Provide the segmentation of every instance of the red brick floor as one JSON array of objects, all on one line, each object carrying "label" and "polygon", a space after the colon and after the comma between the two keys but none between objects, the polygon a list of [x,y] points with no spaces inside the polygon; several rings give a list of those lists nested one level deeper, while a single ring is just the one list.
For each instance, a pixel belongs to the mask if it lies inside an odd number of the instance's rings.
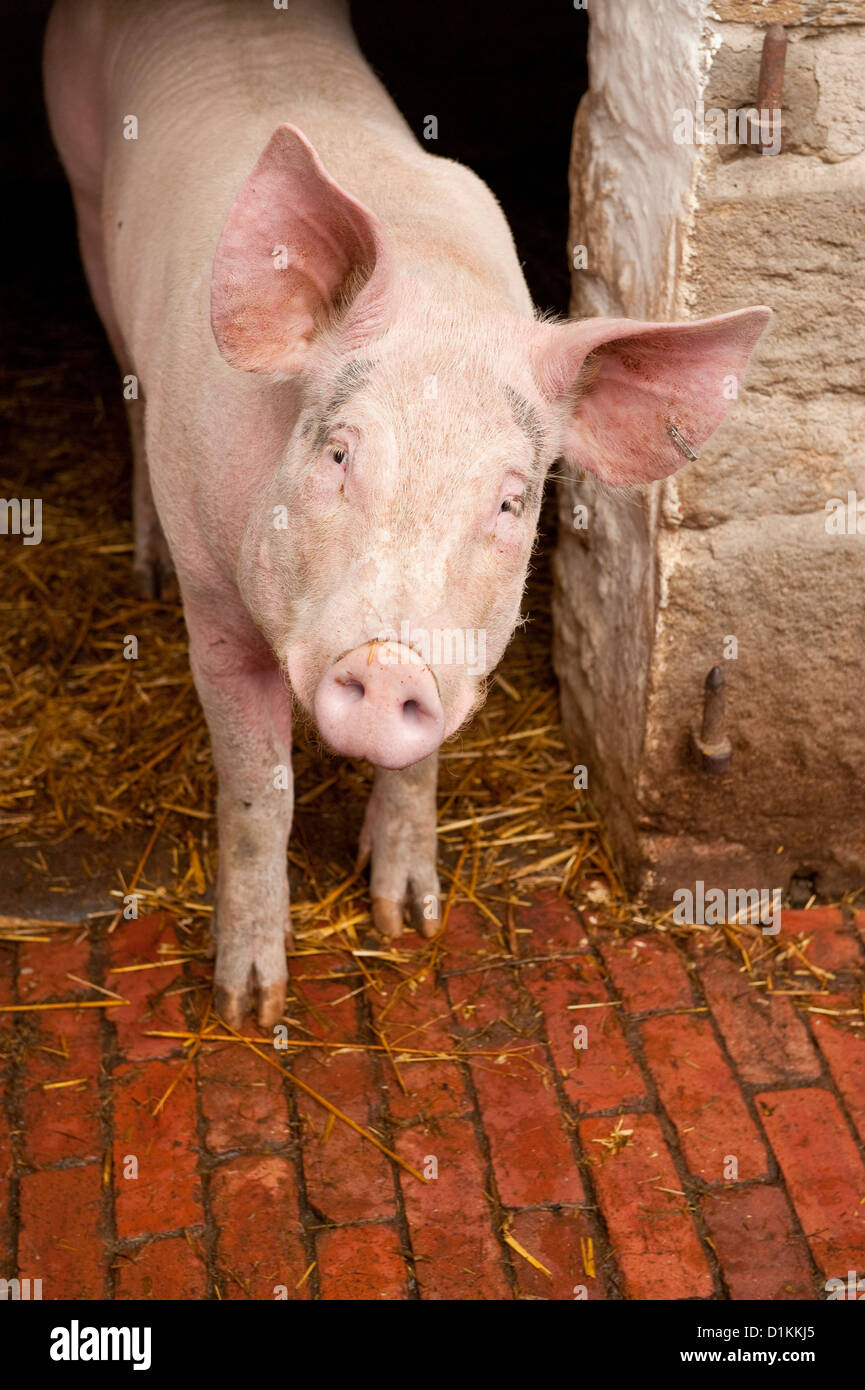
[{"label": "red brick floor", "polygon": [[[294,1299],[811,1299],[825,1296],[825,1280],[865,1272],[865,916],[828,909],[784,913],[781,943],[800,943],[783,961],[750,937],[751,978],[733,944],[707,944],[707,933],[631,935],[549,897],[521,911],[512,934],[519,960],[474,909],[455,909],[433,962],[416,937],[402,939],[410,962],[376,969],[381,992],[365,985],[356,957],[336,951],[292,959],[291,1036],[315,1043],[290,1056],[294,1084],[279,1070],[288,1055],[260,1037],[257,1053],[234,1039],[192,1047],[153,1032],[190,1032],[207,1007],[209,970],[198,960],[172,959],[173,926],[164,916],[123,924],[114,935],[59,933],[52,941],[0,945],[0,1005],[108,998],[70,978],[97,984],[131,1002],[120,1007],[0,1013],[4,1100],[0,1116],[0,1276],[43,1279],[43,1298]],[[299,1083],[322,1095],[384,1148],[330,1114]],[[339,1042],[374,1043],[368,1050],[338,1050]]]}]

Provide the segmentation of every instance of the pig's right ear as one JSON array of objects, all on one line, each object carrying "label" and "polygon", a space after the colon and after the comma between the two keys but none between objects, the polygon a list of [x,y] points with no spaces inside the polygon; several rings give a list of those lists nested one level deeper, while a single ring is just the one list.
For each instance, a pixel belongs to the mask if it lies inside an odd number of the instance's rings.
[{"label": "pig's right ear", "polygon": [[211,288],[211,325],[220,353],[232,366],[251,372],[293,374],[300,371],[316,331],[339,319],[346,334],[359,343],[385,321],[390,266],[378,222],[372,213],[342,189],[329,177],[312,146],[295,126],[280,125],[236,197],[221,234],[213,264]]}]

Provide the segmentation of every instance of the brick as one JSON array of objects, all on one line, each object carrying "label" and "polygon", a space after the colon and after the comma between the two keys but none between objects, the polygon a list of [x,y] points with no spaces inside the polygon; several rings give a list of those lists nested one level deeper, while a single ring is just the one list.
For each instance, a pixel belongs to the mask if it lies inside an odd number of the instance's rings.
[{"label": "brick", "polygon": [[[0,1013],[0,1272],[14,1273],[14,1247],[11,1206],[11,1180],[13,1173],[14,1153],[11,1126],[2,1102],[9,1092],[10,1077],[7,1058],[11,1053],[14,1031],[14,1015]],[[10,1004],[15,1002],[13,985],[14,977],[14,957],[12,947],[0,942],[0,1004]]]},{"label": "brick", "polygon": [[[182,1007],[183,974],[181,965],[158,965],[165,956],[164,947],[177,947],[177,939],[171,920],[164,914],[152,914],[136,920],[122,922],[110,940],[111,967],[107,974],[105,985],[129,1001],[129,1006],[110,1009],[110,1020],[116,1029],[118,1051],[128,1060],[142,1060],[180,1055],[182,1048],[181,1039],[146,1037],[149,1031],[185,1031],[187,1026]],[[147,965],[153,968],[117,973],[117,966]]]},{"label": "brick", "polygon": [[[526,972],[526,985],[541,1010],[554,1061],[562,1077],[565,1095],[584,1112],[608,1109],[631,1104],[647,1095],[638,1064],[631,1053],[597,965],[589,956],[574,965],[559,963]],[[588,1044],[583,1050],[574,1051],[574,1027],[579,1024],[588,1028]],[[569,1009],[570,1004],[596,1004],[602,1007]]]},{"label": "brick", "polygon": [[677,1135],[690,1171],[705,1181],[715,1183],[725,1180],[725,1165],[729,1155],[737,1159],[736,1179],[744,1181],[767,1174],[767,1155],[763,1143],[706,1016],[671,1014],[644,1021],[641,1028],[646,1058],[663,1103],[677,1131]]},{"label": "brick", "polygon": [[[195,1097],[192,1070],[179,1061],[158,1061],[119,1068],[115,1073],[113,1175],[117,1232],[121,1239],[166,1232],[203,1223],[201,1191],[197,1168]],[[123,1177],[128,1155],[137,1158],[138,1178]],[[174,1088],[157,1116],[151,1112],[174,1082]]]},{"label": "brick", "polygon": [[[308,1200],[326,1219],[335,1223],[393,1218],[395,1212],[395,1187],[390,1161],[380,1151],[339,1119],[332,1119],[328,1112],[310,1097],[298,1090],[297,1105],[302,1127],[303,1164]],[[367,1053],[341,1053],[321,1063],[310,1053],[293,1059],[292,1070],[303,1080],[365,1129],[374,1128],[382,1138],[376,1107],[380,1104],[376,1073]]]},{"label": "brick", "polygon": [[[807,910],[782,910],[779,939],[786,943],[796,936],[810,938],[809,944],[802,950],[806,959],[821,969],[835,971],[862,969],[865,964],[865,956],[854,931],[846,926],[841,909],[820,907]],[[788,962],[793,969],[798,968],[795,957]]]},{"label": "brick", "polygon": [[[399,1055],[403,1048],[414,1048],[452,1053],[462,1042],[451,1014],[447,995],[427,976],[400,990],[395,989],[381,996],[370,990],[370,1001],[375,1028],[381,1028],[394,1054]],[[390,1114],[399,1123],[425,1123],[431,1118],[470,1113],[472,1106],[458,1065],[450,1062],[405,1061],[395,1063],[383,1055],[381,1063],[383,1077],[382,1092],[387,1099]],[[402,1085],[394,1072],[394,1064],[398,1069]]]},{"label": "brick", "polygon": [[86,1084],[57,1090],[29,1090],[22,1096],[23,1163],[36,1167],[44,1167],[68,1159],[99,1159],[103,1149],[100,1127],[101,1103],[92,1077]]},{"label": "brick", "polygon": [[[501,1200],[507,1207],[559,1202],[574,1204],[583,1201],[584,1195],[551,1079],[537,1068],[549,1066],[541,1039],[534,1040],[539,1020],[530,996],[520,989],[513,970],[506,968],[448,977],[447,988],[457,1017],[469,1020],[471,1047],[489,1053],[488,1059],[474,1054],[470,1063]],[[519,1047],[525,1055],[506,1056]]]},{"label": "brick", "polygon": [[408,1274],[398,1235],[394,1227],[383,1225],[366,1225],[359,1227],[339,1227],[319,1233],[316,1243],[322,1300],[362,1301],[371,1300],[401,1301],[408,1298]]},{"label": "brick", "polygon": [[210,1189],[211,1206],[218,1227],[217,1258],[219,1269],[219,1290],[222,1298],[232,1300],[274,1300],[276,1288],[285,1288],[288,1300],[309,1299],[310,1293],[309,1278],[298,1288],[308,1266],[302,1242],[294,1166],[282,1156],[268,1156],[246,1156],[228,1160],[213,1172]]},{"label": "brick", "polygon": [[7,1277],[14,1272],[14,1248],[11,1203],[11,1179],[13,1171],[13,1151],[11,1129],[7,1117],[0,1106],[0,1271],[6,1272]]},{"label": "brick", "polygon": [[809,1013],[812,1028],[820,1049],[827,1061],[832,1078],[856,1127],[861,1140],[865,1144],[865,1031],[861,1027],[854,1031],[851,1025],[852,1019],[862,1020],[862,1006],[858,1000],[841,996],[821,996],[813,1003],[821,1008],[845,1010],[846,1014],[842,1019],[815,1013]]},{"label": "brick", "polygon": [[628,1143],[617,1153],[608,1152],[600,1141],[608,1140],[619,1121],[597,1117],[580,1123],[582,1147],[592,1161],[591,1172],[612,1243],[613,1253],[623,1275],[625,1297],[631,1299],[677,1299],[710,1298],[714,1289],[711,1273],[676,1173],[657,1120],[651,1115],[626,1114],[621,1117],[620,1129],[634,1131]]},{"label": "brick", "polygon": [[[101,1065],[101,1023],[96,1011],[84,1011],[63,1016],[53,1015],[51,1023],[34,1026],[24,1054],[23,1089],[21,1100],[22,1152],[24,1163],[34,1167],[43,1167],[68,1159],[98,1159],[102,1153],[100,1081]],[[68,1086],[61,1083],[80,1080],[84,1084]]]},{"label": "brick", "polygon": [[417,1280],[422,1299],[492,1300],[510,1297],[510,1288],[504,1270],[502,1250],[493,1228],[484,1159],[472,1124],[466,1120],[453,1120],[442,1126],[434,1136],[407,1130],[398,1136],[397,1149],[401,1156],[422,1173],[428,1156],[436,1157],[439,1177],[423,1184],[402,1169],[399,1174],[416,1267]]},{"label": "brick", "polygon": [[701,1201],[702,1210],[731,1298],[735,1300],[810,1300],[815,1297],[806,1244],[795,1228],[790,1208],[782,1191],[776,1187],[758,1186],[751,1188],[707,1195]]},{"label": "brick", "polygon": [[584,1201],[585,1194],[551,1081],[521,1059],[513,1058],[500,1067],[492,1056],[488,1064],[480,1058],[473,1059],[472,1074],[481,1110],[481,1121],[489,1144],[500,1201],[508,1207],[553,1203],[575,1204]]},{"label": "brick", "polygon": [[336,953],[308,958],[294,958],[289,961],[290,989],[297,996],[291,1001],[289,1012],[292,1017],[300,1019],[307,1030],[302,1036],[317,1038],[331,1042],[343,1040],[352,1041],[357,1039],[357,1005],[353,993],[364,980],[359,968],[347,967],[345,957]]},{"label": "brick", "polygon": [[530,956],[575,951],[589,951],[590,943],[583,923],[568,901],[556,893],[548,892],[533,898],[530,908],[517,910],[517,925],[526,932],[520,934],[521,955]]},{"label": "brick", "polygon": [[101,1020],[96,1009],[35,1016],[28,1023],[29,1032],[24,1058],[24,1086],[41,1087],[46,1083],[86,1077],[97,1085],[101,1069],[102,1043]]},{"label": "brick", "polygon": [[[865,1166],[831,1091],[786,1087],[828,1073],[865,1142],[865,1040],[846,1018],[795,1013],[781,994],[767,1001],[727,955],[702,959],[703,984],[744,1082],[764,1085],[758,1105],[787,1187],[723,1187],[723,1156],[734,1153],[745,1181],[766,1172],[766,1150],[707,1014],[679,1012],[694,1007],[688,975],[668,938],[648,935],[624,942],[600,925],[591,930],[605,964],[599,967],[572,907],[552,893],[516,915],[520,962],[490,969],[488,957],[508,955],[499,930],[471,907],[456,908],[442,942],[443,987],[432,974],[405,984],[388,968],[366,1000],[394,1053],[413,1048],[472,1055],[461,1060],[392,1061],[387,1055],[305,1049],[290,1060],[293,1071],[418,1167],[435,1156],[440,1176],[423,1186],[297,1090],[307,1192],[314,1214],[315,1270],[302,1228],[285,1084],[276,1072],[240,1046],[208,1044],[185,1071],[179,1040],[146,1040],[150,1026],[185,1027],[180,994],[159,1000],[167,976],[176,990],[191,978],[177,966],[108,976],[110,987],[130,991],[134,1007],[107,1012],[127,1061],[113,1074],[114,1178],[119,1249],[113,1256],[113,1285],[118,1299],[268,1299],[283,1285],[291,1300],[411,1300],[413,1267],[420,1298],[567,1300],[584,1284],[590,1298],[707,1298],[715,1295],[710,1268],[657,1120],[646,1113],[623,1118],[635,1138],[615,1157],[591,1140],[608,1138],[617,1119],[585,1114],[650,1101],[623,1028],[624,1012],[639,1012],[645,1057],[691,1173],[718,1186],[700,1197],[700,1212],[733,1299],[797,1300],[821,1296],[823,1280],[865,1268]],[[21,1177],[19,1264],[22,1277],[45,1278],[44,1297],[103,1298],[107,1263],[99,1103],[103,1015],[88,1011],[0,1018],[0,1076],[13,1034],[21,1034],[21,1157],[32,1171]],[[364,977],[336,953],[291,960],[292,982],[301,987],[288,1012],[324,1041],[362,1038],[357,990]],[[19,977],[9,947],[0,942],[0,1002],[74,999],[86,993],[67,973],[90,979],[89,945],[67,932],[48,945],[21,943]],[[810,961],[831,971],[859,969],[865,953],[836,908],[783,914],[781,941],[805,932]],[[158,916],[123,925],[109,942],[113,965],[158,960],[158,946],[172,939],[169,918]],[[582,1110],[581,1140],[611,1245],[587,1206],[585,1175],[574,1161],[571,1132],[549,1072],[547,1038],[568,1100]],[[217,1234],[215,1291],[205,1265],[195,1082],[196,1073],[208,1152],[221,1158],[205,1181]],[[0,1275],[13,1264],[9,1194],[12,1148],[8,1109],[0,1109]],[[857,1009],[859,994],[815,997],[820,1008]],[[505,1229],[551,1272],[550,1278],[502,1242]],[[787,1201],[787,1191],[823,1273],[814,1285],[808,1249]],[[396,1222],[397,1182],[409,1224],[407,1248]],[[585,1272],[580,1238],[593,1241],[594,1279]],[[123,1179],[123,1158],[131,1152],[139,1159],[139,1179]],[[574,1024],[588,1026],[589,1048],[573,1051]],[[608,1004],[613,993],[623,1006],[569,1010],[572,1003]],[[83,1076],[87,1088],[43,1086]],[[530,1043],[532,1066],[509,1053]],[[159,1118],[151,1111],[178,1076]]]},{"label": "brick", "polygon": [[[297,1088],[297,1106],[302,1128],[303,1168],[309,1202],[331,1222],[390,1219],[395,1213],[395,1186],[389,1160],[369,1142],[328,1112],[309,1096]],[[299,1006],[303,1023],[315,1037],[330,1041],[354,1041],[357,1037],[357,1006],[353,993],[363,978],[360,972],[346,967],[345,956],[335,954],[290,961],[291,982],[299,1002],[290,1009],[295,1018]],[[379,1109],[381,1102],[377,1074],[369,1054],[309,1051],[292,1058],[291,1072],[366,1129],[380,1125]]]},{"label": "brick", "polygon": [[452,907],[441,941],[441,971],[447,979],[457,971],[467,970],[476,965],[484,963],[491,956],[501,956],[504,952],[499,929],[473,906],[463,903]]},{"label": "brick", "polygon": [[70,972],[83,980],[90,980],[90,940],[76,941],[77,931],[71,934],[59,933],[53,934],[50,943],[26,942],[19,946],[18,986],[21,1003],[32,1003],[66,999],[95,997],[90,990],[68,978]]},{"label": "brick", "polygon": [[[512,1045],[534,1022],[531,1014],[527,1015],[518,995],[511,967],[476,970],[466,974],[448,976],[447,989],[455,1019],[460,1033],[471,1038],[476,1046],[481,1041],[488,1041],[502,1047]],[[513,977],[511,981],[506,980],[509,974]]]},{"label": "brick", "polygon": [[549,1275],[537,1270],[516,1251],[513,1255],[513,1265],[520,1299],[575,1300],[579,1289],[579,1300],[599,1301],[607,1297],[602,1268],[602,1251],[598,1240],[585,1214],[577,1210],[539,1210],[518,1212],[514,1217],[510,1229],[512,1236],[549,1271]]},{"label": "brick", "polygon": [[[405,1089],[404,1093],[396,1081],[385,1081],[382,1087],[382,1095],[396,1127],[415,1126],[426,1129],[447,1118],[471,1118],[474,1114],[474,1105],[466,1091],[466,1086],[459,1065],[451,1062],[432,1062],[400,1065],[400,1073]],[[389,1063],[385,1063],[383,1069],[386,1076],[393,1074]]]},{"label": "brick", "polygon": [[105,1273],[106,1257],[101,1226],[102,1212],[102,1176],[100,1164],[90,1166],[36,1173],[22,1177],[20,1190],[21,1226],[19,1245],[19,1264],[21,1277],[43,1278],[43,1300],[102,1300],[105,1296]]},{"label": "brick", "polygon": [[116,1279],[114,1296],[119,1300],[203,1300],[207,1294],[207,1277],[201,1249],[194,1249],[185,1237],[170,1237],[165,1239],[150,1241],[133,1251],[118,1256],[115,1262]]},{"label": "brick", "polygon": [[282,1080],[275,1069],[268,1066],[250,1050],[240,1045],[228,1044],[221,1046],[208,1046],[198,1058],[199,1091],[201,1108],[206,1128],[206,1145],[214,1153],[286,1143],[290,1137],[287,1105]]},{"label": "brick", "polygon": [[396,1052],[406,1048],[453,1051],[457,1030],[444,990],[437,988],[429,973],[400,987],[398,984],[380,994],[369,990],[369,999],[375,1026],[383,1030],[392,1049]]},{"label": "brick", "polygon": [[801,1225],[815,1261],[826,1277],[846,1277],[849,1269],[865,1270],[865,1169],[833,1095],[816,1089],[764,1093],[756,1097],[762,1118]]},{"label": "brick", "polygon": [[702,965],[700,978],[708,1000],[740,1077],[747,1082],[766,1087],[781,1082],[809,1081],[819,1077],[820,1062],[804,1026],[787,999],[776,994],[769,995],[753,985],[736,963],[724,956],[714,956]]},{"label": "brick", "polygon": [[[4,942],[0,942],[0,1005],[7,1006],[18,1002],[15,995],[14,983],[16,974],[14,953],[12,945]],[[9,1034],[15,1027],[15,1015],[11,1013],[0,1013],[0,1058],[3,1054],[4,1033]]]},{"label": "brick", "polygon": [[621,998],[628,1012],[651,1011],[665,1009],[689,1008],[694,1006],[689,976],[676,949],[670,940],[661,936],[631,938],[628,942],[614,937],[598,940],[599,948],[612,979],[617,997]]}]

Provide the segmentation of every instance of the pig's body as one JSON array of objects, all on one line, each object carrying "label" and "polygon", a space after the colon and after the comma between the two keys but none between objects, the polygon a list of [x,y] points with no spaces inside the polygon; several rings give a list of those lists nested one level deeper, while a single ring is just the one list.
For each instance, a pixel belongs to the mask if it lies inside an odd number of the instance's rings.
[{"label": "pig's body", "polygon": [[[296,0],[281,11],[260,0],[135,0],[117,4],[59,0],[46,38],[46,87],[52,128],[73,188],[88,279],[123,373],[137,375],[144,400],[129,407],[135,466],[136,562],[140,580],[168,569],[163,533],[180,583],[196,685],[208,720],[220,785],[216,1000],[234,1025],[257,992],[260,1023],[271,1025],[284,1009],[289,904],[285,850],[291,823],[291,689],[332,747],[378,766],[361,838],[362,856],[370,859],[374,915],[379,929],[398,935],[405,908],[427,934],[435,929],[437,900],[435,798],[438,744],[461,724],[481,696],[480,673],[424,656],[402,631],[484,633],[487,671],[498,661],[517,618],[546,472],[557,455],[616,484],[642,483],[674,471],[716,427],[730,399],[721,384],[740,376],[768,314],[761,310],[672,327],[603,320],[557,326],[536,323],[508,227],[494,198],[472,173],[421,148],[358,51],[342,0]],[[138,138],[123,138],[133,117]]]},{"label": "pig's body", "polygon": [[[234,582],[240,537],[249,514],[248,499],[272,473],[295,409],[294,389],[233,370],[220,357],[210,327],[211,269],[217,242],[235,195],[276,127],[287,121],[303,130],[333,178],[374,212],[386,230],[396,263],[420,269],[434,294],[464,302],[473,295],[530,316],[533,311],[506,221],[487,187],[464,167],[425,152],[360,54],[342,0],[297,0],[278,11],[259,0],[142,0],[103,6],[95,0],[71,0],[54,8],[46,48],[46,79],[52,128],[75,194],[84,259],[99,309],[122,365],[138,375],[147,401],[147,449],[154,495],[182,584]],[[124,139],[124,117],[138,120],[138,140]]]},{"label": "pig's body", "polygon": [[[241,541],[256,499],[272,479],[298,411],[296,384],[235,370],[222,359],[211,331],[211,271],[219,235],[238,190],[276,127],[290,121],[305,133],[335,181],[369,207],[387,232],[393,261],[423,275],[424,294],[465,304],[480,298],[530,317],[532,308],[506,222],[490,191],[468,169],[424,152],[360,54],[342,0],[296,0],[283,12],[257,0],[143,0],[111,5],[71,0],[54,8],[46,41],[46,87],[52,128],[74,192],[82,253],[95,300],[123,372],[137,375],[146,406],[146,426],[134,405],[129,418],[136,450],[137,560],[142,573],[153,557],[141,551],[153,541],[145,473],[183,594],[193,668],[210,726],[219,775],[222,857],[235,842],[236,872],[222,863],[220,888],[222,1007],[237,1022],[247,998],[247,977],[256,961],[263,1019],[280,1016],[284,994],[283,931],[290,929],[284,851],[292,810],[291,789],[272,787],[273,768],[291,765],[291,696],[237,588]],[[420,772],[427,785],[398,813],[421,900],[435,893],[434,762]],[[409,867],[395,864],[396,879],[389,895],[386,866],[379,866],[378,898],[398,902]],[[124,139],[124,120],[137,117],[138,139]],[[404,809],[418,828],[406,833]]]}]

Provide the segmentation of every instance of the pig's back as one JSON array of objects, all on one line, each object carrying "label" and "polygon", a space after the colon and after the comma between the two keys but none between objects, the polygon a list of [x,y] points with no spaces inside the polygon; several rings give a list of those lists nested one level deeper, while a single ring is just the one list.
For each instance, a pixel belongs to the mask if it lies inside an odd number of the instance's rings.
[{"label": "pig's back", "polygon": [[[187,350],[186,336],[209,332],[209,315],[204,315],[214,248],[231,203],[277,125],[288,120],[305,132],[334,179],[377,213],[390,239],[398,262],[421,264],[462,296],[476,288],[524,314],[532,311],[507,224],[489,190],[467,169],[424,152],[360,54],[341,0],[290,0],[289,10],[276,10],[259,0],[134,0],[107,5],[71,0],[60,7],[87,43],[80,60],[88,75],[91,123],[101,128],[102,199],[109,281],[120,327],[138,368],[144,372],[174,344],[176,352]],[[137,139],[123,138],[129,116],[137,118]]]}]

